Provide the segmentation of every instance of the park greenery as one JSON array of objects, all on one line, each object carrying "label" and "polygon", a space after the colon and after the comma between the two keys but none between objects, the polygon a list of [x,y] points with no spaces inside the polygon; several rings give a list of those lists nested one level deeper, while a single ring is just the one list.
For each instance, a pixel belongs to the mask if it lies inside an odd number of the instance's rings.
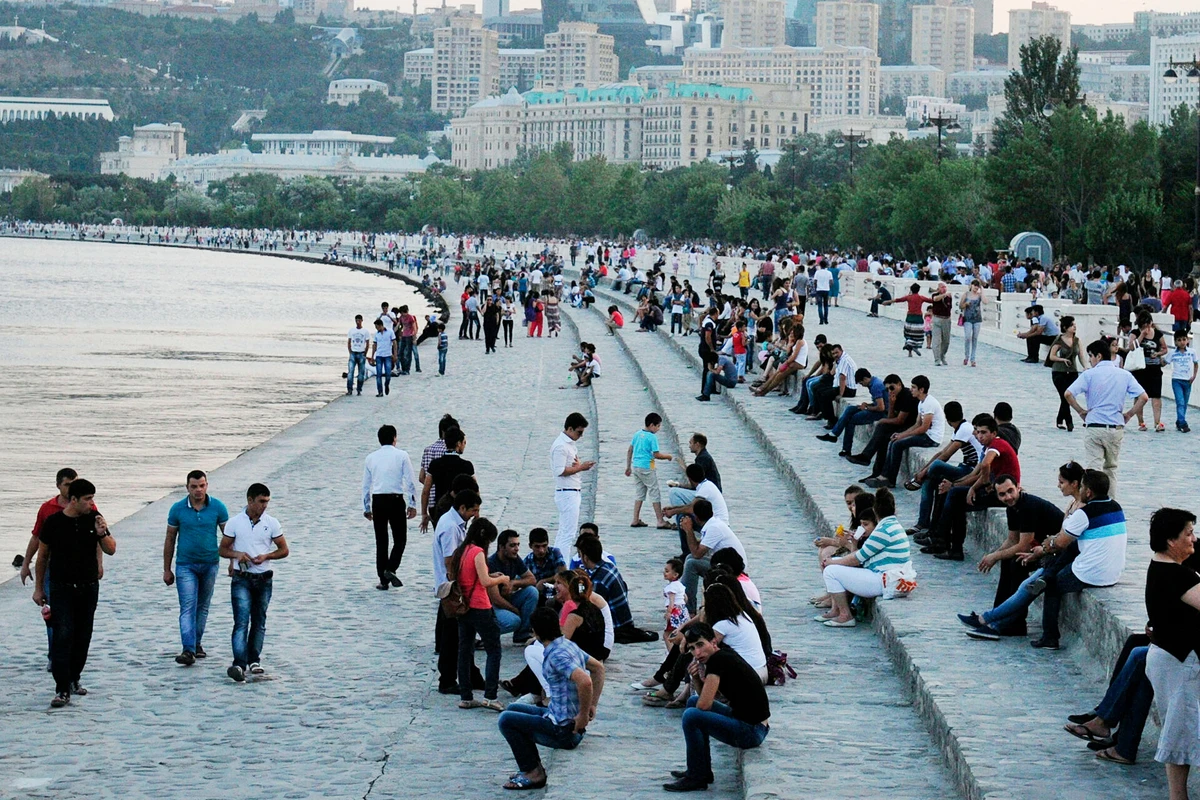
[{"label": "park greenery", "polygon": [[396,231],[431,225],[448,231],[538,235],[629,236],[638,231],[654,239],[701,240],[769,246],[790,242],[806,247],[863,248],[915,259],[933,252],[969,252],[978,257],[1005,246],[1014,233],[1035,229],[1048,235],[1058,252],[1075,261],[1180,267],[1193,262],[1192,213],[1197,127],[1195,112],[1181,106],[1161,129],[1103,116],[1081,102],[1075,52],[1060,53],[1057,41],[1047,38],[1022,49],[1022,68],[1007,81],[1008,114],[997,125],[995,146],[986,153],[960,154],[950,146],[938,157],[934,138],[840,147],[837,134],[801,136],[787,146],[775,169],[755,170],[753,152],[740,162],[655,171],[596,159],[575,161],[568,144],[540,153],[526,152],[506,168],[466,173],[443,164],[414,179],[368,183],[310,178],[283,181],[263,175],[240,177],[211,185],[206,195],[172,182],[151,183],[118,176],[72,176],[30,181],[0,200],[0,214],[27,219],[96,223],[119,217],[132,223]]}]

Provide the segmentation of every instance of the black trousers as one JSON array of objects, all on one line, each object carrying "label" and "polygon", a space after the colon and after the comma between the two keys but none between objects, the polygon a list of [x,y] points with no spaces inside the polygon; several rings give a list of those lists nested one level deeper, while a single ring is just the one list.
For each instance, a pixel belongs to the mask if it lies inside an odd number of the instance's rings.
[{"label": "black trousers", "polygon": [[[382,583],[388,583],[383,575],[387,572],[395,573],[399,569],[407,542],[407,508],[403,496],[394,494],[372,495],[372,513],[376,542],[376,558],[377,572]],[[389,541],[388,528],[390,524],[392,535],[392,545],[389,553]]]},{"label": "black trousers", "polygon": [[863,457],[875,459],[872,471],[872,475],[882,475],[884,472],[890,436],[903,430],[908,426],[881,422],[877,422],[868,444],[862,453]]},{"label": "black trousers", "polygon": [[502,326],[504,342],[506,346],[511,346],[513,341],[514,320],[510,319],[504,319],[502,322]]},{"label": "black trousers", "polygon": [[[438,655],[439,688],[457,685],[458,642],[458,624],[457,619],[446,616],[443,612],[439,601],[437,611],[435,626],[435,649]],[[474,689],[482,689],[484,685],[484,678],[476,665],[472,667],[472,683]]]},{"label": "black trousers", "polygon": [[70,693],[72,684],[78,681],[86,664],[93,630],[94,616],[98,600],[98,582],[77,584],[54,583],[51,587],[51,595],[54,600],[51,611],[51,624],[53,631],[51,654],[51,664],[56,686],[56,693]]},{"label": "black trousers", "polygon": [[1069,372],[1053,371],[1052,376],[1052,381],[1060,398],[1060,402],[1056,418],[1056,425],[1062,423],[1069,429],[1073,429],[1073,411],[1065,399],[1065,392],[1078,376],[1078,372]]},{"label": "black trousers", "polygon": [[1040,348],[1042,344],[1051,345],[1056,337],[1044,335],[1033,336],[1026,339],[1027,351],[1027,358],[1031,360],[1040,360]]},{"label": "black trousers", "polygon": [[[812,412],[831,422],[836,422],[837,418],[834,408],[834,401],[837,397],[838,386],[832,382],[827,386],[820,386],[814,390],[815,407],[811,407]],[[856,389],[848,386],[843,393],[843,397],[850,398],[856,397]]]}]

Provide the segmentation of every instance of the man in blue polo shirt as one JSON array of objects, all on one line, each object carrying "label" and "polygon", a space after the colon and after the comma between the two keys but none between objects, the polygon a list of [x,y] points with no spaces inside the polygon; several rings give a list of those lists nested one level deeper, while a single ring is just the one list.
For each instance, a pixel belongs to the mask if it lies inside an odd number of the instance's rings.
[{"label": "man in blue polo shirt", "polygon": [[176,584],[180,606],[179,624],[183,652],[174,660],[187,667],[206,654],[201,644],[220,561],[218,553],[219,532],[223,534],[229,514],[225,505],[218,499],[209,497],[206,474],[198,469],[187,474],[187,496],[173,505],[169,512],[164,548],[164,565],[163,580],[166,585]]}]

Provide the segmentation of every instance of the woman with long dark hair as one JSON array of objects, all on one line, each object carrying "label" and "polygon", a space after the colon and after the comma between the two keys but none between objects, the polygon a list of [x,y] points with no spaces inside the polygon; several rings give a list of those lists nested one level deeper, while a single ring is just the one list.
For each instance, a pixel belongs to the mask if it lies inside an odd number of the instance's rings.
[{"label": "woman with long dark hair", "polygon": [[1065,399],[1065,392],[1078,376],[1077,364],[1082,370],[1087,368],[1076,333],[1077,328],[1074,316],[1063,316],[1060,320],[1060,333],[1051,344],[1048,358],[1052,371],[1053,384],[1060,398],[1060,403],[1056,419],[1056,427],[1072,432],[1074,426],[1071,408]]},{"label": "woman with long dark hair", "polygon": [[[464,597],[468,603],[467,613],[458,618],[458,682],[460,689],[459,709],[485,707],[500,713],[505,708],[497,701],[501,652],[499,628],[487,589],[493,586],[511,585],[511,579],[505,575],[492,576],[486,562],[488,549],[498,536],[496,526],[485,518],[479,517],[472,521],[464,540],[452,557],[452,569]],[[477,633],[483,643],[486,654],[484,699],[481,703],[474,699],[470,675],[474,666],[475,640]]]}]

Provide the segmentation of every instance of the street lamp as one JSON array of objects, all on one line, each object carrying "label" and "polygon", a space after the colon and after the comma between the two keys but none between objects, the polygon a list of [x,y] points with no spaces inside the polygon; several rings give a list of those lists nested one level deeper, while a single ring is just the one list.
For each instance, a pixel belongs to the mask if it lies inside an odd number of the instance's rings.
[{"label": "street lamp", "polygon": [[799,157],[807,156],[809,152],[808,148],[793,141],[785,144],[784,147],[791,156],[790,163],[790,181],[791,185],[790,198],[790,206],[794,208],[794,199],[796,179],[796,171],[797,161]]},{"label": "street lamp", "polygon": [[854,159],[854,151],[856,147],[861,149],[865,148],[869,145],[867,132],[863,132],[855,133],[852,128],[850,131],[844,134],[834,141],[833,146],[838,149],[849,147],[849,170],[851,182],[853,181]]},{"label": "street lamp", "polygon": [[936,161],[939,167],[942,159],[942,147],[943,131],[950,133],[956,133],[962,130],[955,116],[946,114],[940,111],[934,116],[925,115],[920,127],[926,129],[937,127],[937,138]]},{"label": "street lamp", "polygon": [[[1200,258],[1200,95],[1197,99],[1197,137],[1196,174],[1193,202],[1193,238],[1192,243],[1194,259]],[[1165,81],[1170,84],[1176,83],[1180,78],[1180,72],[1184,72],[1184,77],[1188,82],[1200,85],[1200,56],[1190,61],[1176,61],[1172,58],[1169,63],[1168,68],[1163,74]]]}]

